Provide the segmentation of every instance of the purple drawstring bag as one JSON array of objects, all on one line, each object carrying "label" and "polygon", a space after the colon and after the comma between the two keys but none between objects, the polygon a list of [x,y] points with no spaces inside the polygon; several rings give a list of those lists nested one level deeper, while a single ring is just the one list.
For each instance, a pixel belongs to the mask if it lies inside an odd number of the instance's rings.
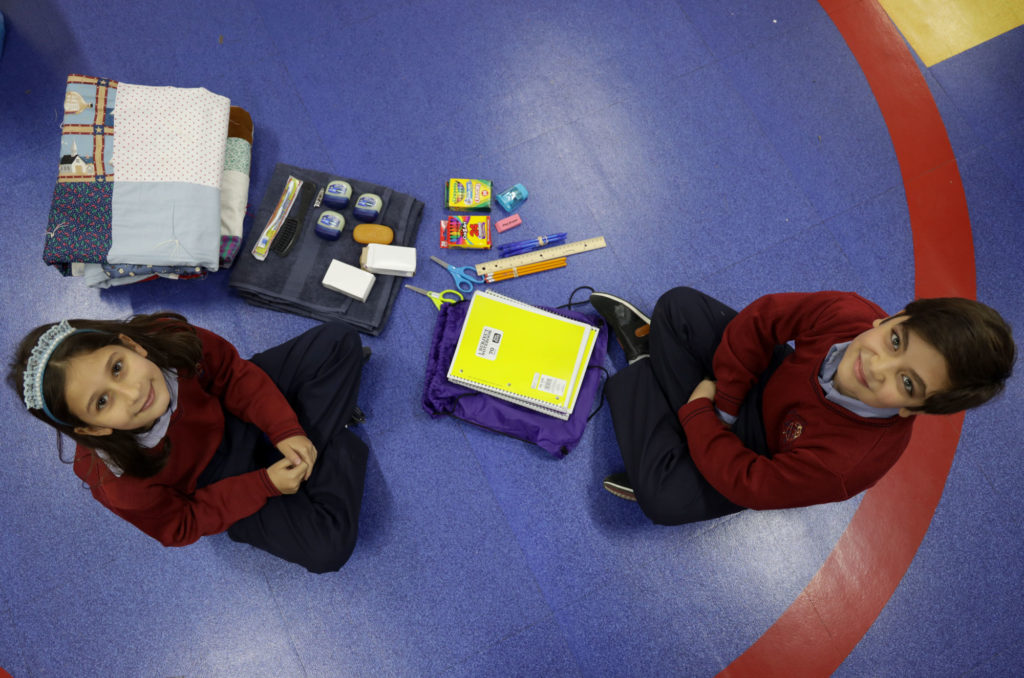
[{"label": "purple drawstring bag", "polygon": [[429,353],[422,402],[424,410],[433,417],[450,415],[490,430],[537,445],[560,459],[577,445],[582,435],[601,384],[602,366],[607,352],[608,330],[603,318],[575,311],[542,307],[548,311],[596,326],[599,331],[575,406],[568,420],[558,419],[448,381],[447,374],[469,306],[466,301],[453,304],[442,304],[436,322]]}]

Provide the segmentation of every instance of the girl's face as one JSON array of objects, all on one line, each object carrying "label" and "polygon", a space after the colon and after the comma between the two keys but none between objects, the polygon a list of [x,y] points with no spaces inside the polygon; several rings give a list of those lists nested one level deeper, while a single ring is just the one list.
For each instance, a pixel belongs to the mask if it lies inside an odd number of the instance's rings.
[{"label": "girl's face", "polygon": [[121,344],[115,344],[69,359],[65,374],[65,399],[71,413],[88,425],[76,427],[76,433],[97,436],[109,435],[113,430],[132,430],[149,428],[170,406],[170,395],[162,372],[156,364],[146,358],[147,351],[124,335],[120,335]]}]

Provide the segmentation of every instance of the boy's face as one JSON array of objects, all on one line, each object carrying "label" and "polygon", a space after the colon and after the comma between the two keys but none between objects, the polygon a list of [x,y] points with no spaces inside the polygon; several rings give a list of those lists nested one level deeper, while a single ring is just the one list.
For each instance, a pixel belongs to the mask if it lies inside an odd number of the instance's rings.
[{"label": "boy's face", "polygon": [[904,324],[909,316],[899,316],[874,321],[873,328],[860,334],[852,341],[838,367],[834,383],[841,394],[854,398],[870,406],[880,408],[900,408],[900,416],[906,417],[915,413],[908,408],[922,406],[927,396],[949,387],[948,368],[945,360],[939,351],[914,332],[906,330]]},{"label": "boy's face", "polygon": [[78,433],[97,436],[109,435],[113,430],[131,430],[149,428],[170,406],[170,395],[162,372],[158,366],[146,358],[146,350],[122,335],[122,344],[110,345],[92,352],[71,358],[65,371],[65,396],[69,411],[88,425],[76,427]]}]

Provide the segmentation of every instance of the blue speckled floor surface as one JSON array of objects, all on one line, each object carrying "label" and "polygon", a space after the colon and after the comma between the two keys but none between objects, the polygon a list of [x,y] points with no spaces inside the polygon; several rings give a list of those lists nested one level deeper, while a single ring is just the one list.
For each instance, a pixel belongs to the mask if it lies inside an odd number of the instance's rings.
[{"label": "blue speckled floor surface", "polygon": [[[0,63],[0,250],[4,265],[2,341],[6,353],[30,327],[66,316],[118,317],[170,307],[227,337],[247,356],[309,328],[315,321],[249,306],[229,289],[224,271],[201,281],[158,281],[98,292],[42,264],[41,249],[55,178],[65,77],[78,72],[137,84],[208,88],[250,111],[255,122],[250,202],[256,206],[278,161],[384,184],[425,201],[416,284],[432,290],[448,286],[447,272],[431,264],[448,177],[488,177],[501,189],[521,181],[530,191],[520,227],[498,237],[498,242],[565,230],[571,240],[605,236],[607,248],[570,258],[568,267],[501,284],[501,291],[529,302],[558,306],[581,284],[625,296],[647,310],[669,286],[694,285],[738,308],[769,291],[844,289],[856,291],[894,312],[914,295],[915,264],[906,199],[893,144],[871,90],[839,31],[817,2],[656,0],[576,3],[378,0],[358,2],[240,0],[124,3],[0,0],[8,31]],[[339,574],[316,576],[217,534],[181,549],[166,549],[101,507],[58,458],[52,432],[28,416],[12,390],[4,390],[0,557],[0,665],[14,676],[704,676],[716,674],[755,642],[804,589],[835,545],[860,501],[777,512],[746,512],[704,524],[662,529],[601,489],[600,479],[621,466],[607,407],[591,421],[578,448],[560,461],[534,447],[449,419],[432,420],[419,405],[434,308],[425,298],[403,291],[381,336],[366,338],[373,351],[359,399],[370,418],[359,430],[371,449],[357,551]],[[873,626],[836,672],[841,676],[1008,676],[1024,664],[1020,642],[1024,536],[1018,379],[998,402],[968,414],[942,499],[917,556]],[[943,117],[962,176],[974,233],[978,297],[1024,328],[1020,259],[1024,251],[1024,29],[1019,28],[922,72]],[[445,255],[460,265],[483,260],[470,251]],[[622,352],[612,345],[606,367],[622,368]]]}]

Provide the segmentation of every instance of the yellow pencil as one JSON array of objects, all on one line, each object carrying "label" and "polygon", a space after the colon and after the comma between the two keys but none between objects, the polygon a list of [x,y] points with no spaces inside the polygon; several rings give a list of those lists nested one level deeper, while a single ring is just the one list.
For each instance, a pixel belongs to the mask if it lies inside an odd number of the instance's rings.
[{"label": "yellow pencil", "polygon": [[490,283],[507,280],[531,274],[563,267],[567,266],[567,257],[558,258],[529,264],[522,266],[499,270],[484,276],[487,283]]},{"label": "yellow pencil", "polygon": [[544,267],[534,265],[530,267],[519,267],[498,271],[485,277],[489,282],[496,282],[515,278],[535,272],[546,270]]},{"label": "yellow pencil", "polygon": [[495,281],[509,279],[536,272],[562,267],[566,265],[566,257],[551,260],[538,262],[521,266],[497,271],[490,275]]}]

